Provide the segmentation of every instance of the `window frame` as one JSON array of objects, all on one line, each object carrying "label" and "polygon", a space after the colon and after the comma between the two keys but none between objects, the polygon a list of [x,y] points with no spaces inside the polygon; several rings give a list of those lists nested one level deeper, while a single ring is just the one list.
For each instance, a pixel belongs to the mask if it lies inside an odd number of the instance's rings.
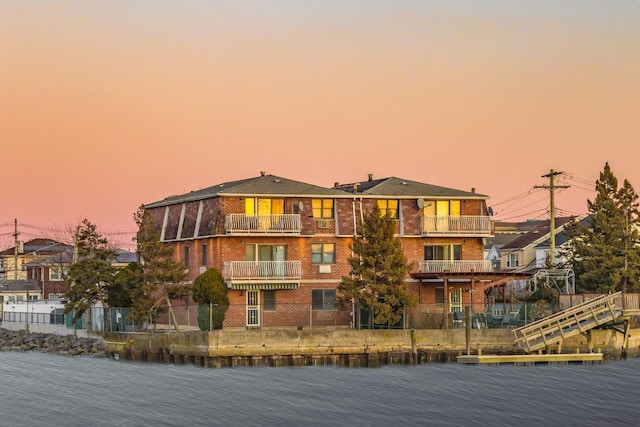
[{"label": "window frame", "polygon": [[[462,244],[431,244],[423,246],[423,261],[453,261],[462,260]],[[443,256],[442,258],[437,258],[435,249],[436,248],[442,248]],[[427,257],[427,252],[429,248],[433,253],[432,259]],[[443,257],[448,253],[449,258]]]},{"label": "window frame", "polygon": [[[65,277],[68,273],[68,269],[65,267],[49,267],[48,270],[48,280],[51,281],[64,281]],[[55,270],[59,274],[55,275],[59,278],[55,278],[52,274]]]},{"label": "window frame", "polygon": [[[312,199],[312,215],[314,219],[334,219],[334,199],[328,198],[322,198],[320,199]],[[315,205],[319,204],[319,206]]]},{"label": "window frame", "polygon": [[[384,216],[390,211],[390,217],[394,219],[399,219],[400,203],[399,199],[377,199],[377,205],[380,210],[381,215]],[[389,206],[391,202],[395,202],[396,207],[394,208]]]},{"label": "window frame", "polygon": [[[336,250],[335,243],[311,243],[311,261],[312,265],[331,265],[335,264],[336,256]],[[331,255],[331,260],[326,259],[326,255]],[[325,248],[329,248],[327,247],[331,247],[331,251],[326,251]],[[314,256],[316,259],[319,255],[320,260],[314,260]]]},{"label": "window frame", "polygon": [[312,311],[336,311],[335,303],[336,297],[336,289],[312,289]]},{"label": "window frame", "polygon": [[207,244],[202,244],[201,249],[201,266],[202,266],[206,267],[208,263],[208,259],[207,248],[208,250]]},{"label": "window frame", "polygon": [[276,311],[277,298],[276,295],[276,290],[263,290],[263,311],[271,312]]},{"label": "window frame", "polygon": [[[517,252],[512,252],[514,253],[508,253],[506,256],[506,267],[509,268],[515,268],[519,267],[519,257]],[[513,266],[514,262],[515,260],[515,266],[514,264]]]}]

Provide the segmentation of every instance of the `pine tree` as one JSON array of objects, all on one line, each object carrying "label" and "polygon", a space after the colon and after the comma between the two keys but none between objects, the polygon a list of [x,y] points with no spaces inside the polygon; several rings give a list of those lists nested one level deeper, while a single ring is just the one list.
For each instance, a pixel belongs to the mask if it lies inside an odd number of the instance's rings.
[{"label": "pine tree", "polygon": [[376,205],[373,210],[365,214],[363,219],[361,236],[355,236],[351,246],[353,256],[348,259],[352,272],[351,277],[343,277],[338,289],[337,303],[350,310],[352,301],[359,307],[368,309],[370,314],[369,324],[395,324],[401,319],[405,308],[415,304],[415,299],[408,291],[405,279],[411,268],[406,259],[399,240],[394,237],[395,225],[395,220],[388,215],[382,215],[380,210]]},{"label": "pine tree", "polygon": [[171,299],[183,297],[189,292],[188,286],[184,283],[186,275],[184,265],[173,258],[173,249],[161,242],[159,232],[154,228],[150,217],[143,207],[140,207],[133,216],[138,226],[138,231],[136,236],[138,256],[143,268],[141,287],[132,294],[133,306],[133,313],[136,318],[145,317],[151,322],[154,312],[165,305],[168,310],[171,320],[176,330],[180,329],[171,304]]},{"label": "pine tree", "polygon": [[74,262],[70,267],[67,282],[70,290],[66,293],[67,302],[65,306],[65,313],[74,313],[73,322],[77,321],[91,306],[99,301],[105,306],[107,305],[108,291],[114,280],[115,270],[112,264],[116,255],[115,251],[110,247],[108,240],[99,234],[96,226],[87,219],[83,219],[76,232],[76,244]]},{"label": "pine tree", "polygon": [[575,241],[575,261],[574,268],[578,275],[578,289],[583,292],[605,293],[620,290],[630,291],[638,288],[638,278],[640,274],[640,251],[638,229],[640,222],[638,211],[638,197],[629,182],[625,180],[623,185],[619,190],[617,179],[612,172],[607,162],[596,183],[596,196],[593,202],[588,200],[589,217],[586,226],[581,226],[579,236]]},{"label": "pine tree", "polygon": [[620,274],[620,289],[624,292],[637,292],[640,288],[640,213],[638,199],[638,195],[633,188],[628,180],[625,179],[618,193],[618,198],[624,219],[623,227],[623,253],[624,267]]}]

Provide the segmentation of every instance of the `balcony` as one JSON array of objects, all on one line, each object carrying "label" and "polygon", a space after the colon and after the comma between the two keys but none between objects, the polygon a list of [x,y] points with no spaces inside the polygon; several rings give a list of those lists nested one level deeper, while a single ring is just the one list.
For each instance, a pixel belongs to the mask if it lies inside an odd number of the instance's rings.
[{"label": "balcony", "polygon": [[488,237],[492,235],[492,222],[489,216],[424,216],[422,219],[422,236],[440,236],[463,237]]},{"label": "balcony", "polygon": [[447,272],[458,273],[485,272],[489,272],[494,271],[491,260],[439,260],[424,261],[422,265],[422,272],[429,273],[443,273]]},{"label": "balcony", "polygon": [[[233,289],[290,289],[297,288],[302,277],[302,270],[301,261],[235,261],[225,262],[223,276],[228,286]],[[245,286],[248,285],[265,284],[269,282],[270,286]]]},{"label": "balcony", "polygon": [[228,214],[225,219],[225,230],[227,235],[300,235],[302,226],[300,214],[257,215],[233,214]]}]

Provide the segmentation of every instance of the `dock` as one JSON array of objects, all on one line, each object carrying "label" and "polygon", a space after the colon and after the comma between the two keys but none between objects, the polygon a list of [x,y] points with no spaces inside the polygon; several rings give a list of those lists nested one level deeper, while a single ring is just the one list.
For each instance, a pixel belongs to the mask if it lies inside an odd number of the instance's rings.
[{"label": "dock", "polygon": [[457,363],[466,364],[491,364],[495,365],[502,364],[527,365],[531,365],[544,363],[549,364],[560,364],[577,363],[588,364],[601,363],[603,360],[603,353],[586,353],[564,354],[535,354],[513,355],[462,355],[457,357]]}]

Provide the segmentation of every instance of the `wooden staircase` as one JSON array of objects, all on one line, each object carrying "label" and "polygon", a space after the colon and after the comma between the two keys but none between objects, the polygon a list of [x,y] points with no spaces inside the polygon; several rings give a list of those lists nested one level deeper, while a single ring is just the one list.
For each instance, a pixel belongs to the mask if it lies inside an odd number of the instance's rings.
[{"label": "wooden staircase", "polygon": [[603,295],[573,307],[513,330],[516,346],[520,350],[527,352],[533,352],[554,344],[560,343],[563,339],[576,335],[598,326],[612,321],[621,316],[623,312],[621,307],[616,308],[615,299],[620,300],[621,292]]}]

